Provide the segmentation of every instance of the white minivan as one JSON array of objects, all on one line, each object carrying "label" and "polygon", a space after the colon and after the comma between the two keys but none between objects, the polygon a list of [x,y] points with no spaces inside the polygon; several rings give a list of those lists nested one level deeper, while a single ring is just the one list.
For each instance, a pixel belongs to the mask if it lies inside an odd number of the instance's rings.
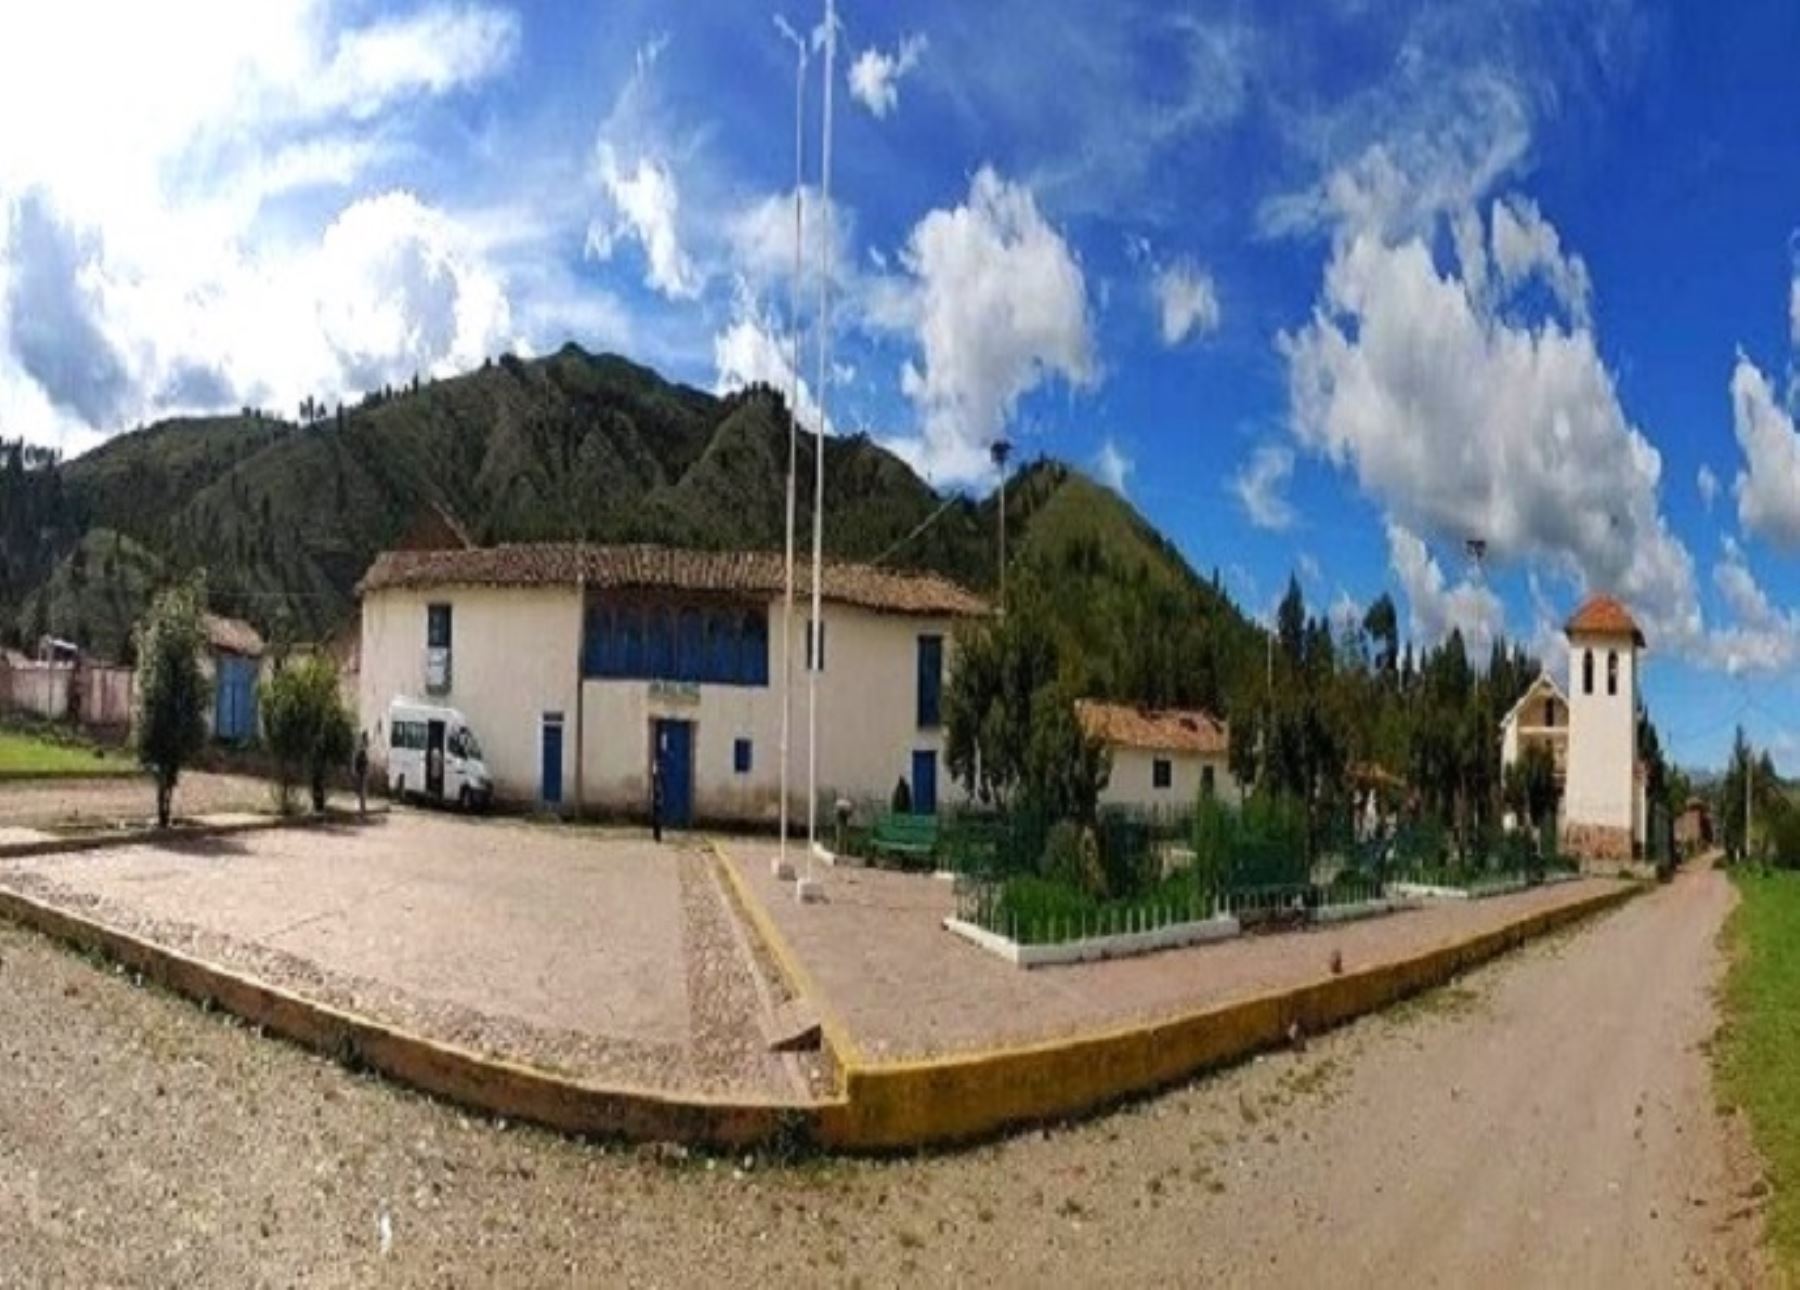
[{"label": "white minivan", "polygon": [[454,803],[466,810],[484,810],[492,800],[492,780],[475,733],[459,710],[395,698],[388,710],[387,784],[390,794],[399,800],[411,796],[435,802]]}]

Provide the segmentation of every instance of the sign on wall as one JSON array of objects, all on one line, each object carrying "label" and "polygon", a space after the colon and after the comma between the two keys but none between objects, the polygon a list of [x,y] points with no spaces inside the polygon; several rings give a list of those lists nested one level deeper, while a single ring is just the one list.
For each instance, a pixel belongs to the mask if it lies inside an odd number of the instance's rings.
[{"label": "sign on wall", "polygon": [[700,701],[700,686],[697,682],[665,680],[654,680],[649,683],[649,699],[654,702],[690,705],[697,705]]}]

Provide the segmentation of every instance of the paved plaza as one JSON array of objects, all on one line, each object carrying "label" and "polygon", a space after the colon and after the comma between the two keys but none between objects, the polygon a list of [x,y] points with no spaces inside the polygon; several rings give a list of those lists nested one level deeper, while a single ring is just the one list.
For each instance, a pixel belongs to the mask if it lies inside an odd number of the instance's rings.
[{"label": "paved plaza", "polygon": [[1589,879],[1475,901],[1444,901],[1382,917],[1312,930],[1275,933],[1103,962],[1023,970],[943,929],[942,920],[956,911],[951,883],[932,876],[853,868],[820,868],[825,901],[801,905],[768,874],[768,842],[745,838],[723,845],[822,995],[821,1009],[836,1020],[868,1060],[907,1058],[1031,1042],[1151,1020],[1309,983],[1330,975],[1334,952],[1347,972],[1407,957],[1495,928],[1534,912],[1579,901],[1611,886],[1611,880]]},{"label": "paved plaza", "polygon": [[655,845],[641,835],[401,811],[384,820],[114,848],[82,854],[0,862],[0,883],[131,933],[368,1016],[471,1048],[612,1084],[792,1097],[793,1079],[763,1048],[755,968],[706,853],[688,844]]}]

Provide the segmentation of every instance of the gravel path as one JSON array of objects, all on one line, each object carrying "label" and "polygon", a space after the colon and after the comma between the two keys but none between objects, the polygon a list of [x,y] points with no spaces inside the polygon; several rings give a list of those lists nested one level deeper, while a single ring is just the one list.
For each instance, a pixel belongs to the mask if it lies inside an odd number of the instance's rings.
[{"label": "gravel path", "polygon": [[1722,878],[1702,873],[1395,1011],[1093,1121],[953,1155],[879,1162],[826,1161],[789,1167],[590,1146],[481,1121],[247,1032],[0,924],[0,1285],[554,1285],[823,1284],[1633,1285],[1734,1284],[1754,1277],[1755,1204],[1710,1101],[1702,1043],[1712,1024],[1706,991],[1719,966],[1712,938],[1731,898]]}]

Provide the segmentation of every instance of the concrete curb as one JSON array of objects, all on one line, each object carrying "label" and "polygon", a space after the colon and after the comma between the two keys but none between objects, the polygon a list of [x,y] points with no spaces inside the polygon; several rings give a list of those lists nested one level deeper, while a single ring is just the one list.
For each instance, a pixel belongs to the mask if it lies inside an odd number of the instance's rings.
[{"label": "concrete curb", "polygon": [[832,1049],[840,1070],[863,1060],[847,1029],[833,1011],[809,973],[767,913],[760,899],[748,887],[735,865],[716,841],[709,839],[708,846],[737,904],[749,919],[757,935],[776,962],[794,993],[810,1002],[818,1013],[824,1040]]},{"label": "concrete curb", "polygon": [[371,812],[366,815],[331,810],[321,814],[278,816],[213,824],[178,825],[165,829],[153,827],[54,837],[21,843],[0,844],[0,860],[23,859],[146,844],[164,844],[220,837],[279,828],[311,828],[346,824],[359,827],[385,820],[386,812]]},{"label": "concrete curb", "polygon": [[72,915],[0,887],[0,917],[127,967],[174,993],[217,1006],[246,1021],[350,1065],[366,1067],[419,1090],[475,1110],[572,1134],[683,1142],[732,1149],[814,1137],[822,1104],[673,1095],[661,1090],[596,1085],[484,1055],[311,1001],[226,969],[168,950],[97,922]]},{"label": "concrete curb", "polygon": [[1023,969],[1141,956],[1169,949],[1228,940],[1240,935],[1241,927],[1236,917],[1226,915],[1174,923],[1159,928],[1075,938],[1070,940],[1040,944],[1022,943],[953,916],[942,920],[945,929]]},{"label": "concrete curb", "polygon": [[1625,902],[1642,888],[1623,886],[1566,906],[1527,915],[1500,928],[1405,959],[1152,1023],[1129,1024],[1106,1031],[1011,1048],[879,1065],[847,1064],[844,1101],[821,1108],[821,1141],[838,1149],[878,1152],[980,1140],[1018,1126],[1085,1114],[1282,1044],[1295,1024],[1308,1034],[1320,1032],[1438,985],[1537,936]]}]

